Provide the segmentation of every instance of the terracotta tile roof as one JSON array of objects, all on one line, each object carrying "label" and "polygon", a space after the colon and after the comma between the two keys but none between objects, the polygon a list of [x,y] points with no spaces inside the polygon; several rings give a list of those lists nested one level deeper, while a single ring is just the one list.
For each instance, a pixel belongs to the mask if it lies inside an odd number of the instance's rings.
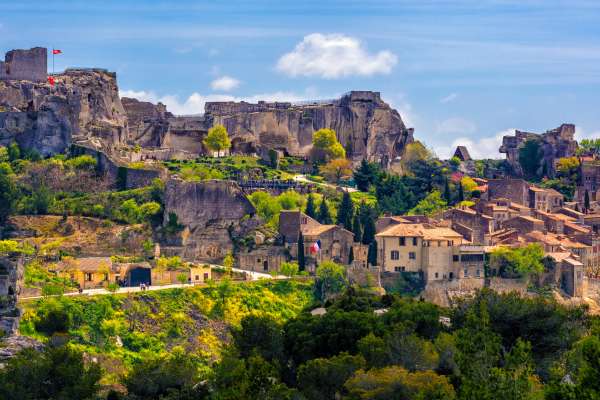
[{"label": "terracotta tile roof", "polygon": [[422,224],[399,224],[390,227],[379,233],[375,236],[384,237],[421,237],[427,240],[442,240],[458,238],[462,238],[462,235],[455,231],[449,228],[439,227],[426,227]]},{"label": "terracotta tile roof", "polygon": [[[78,258],[74,259],[74,263],[72,265],[78,270],[82,272],[86,272],[90,273],[97,272],[102,269],[108,268],[112,268],[113,264],[110,257],[88,257],[86,258]],[[71,267],[62,261],[58,265],[59,271]]]},{"label": "terracotta tile roof", "polygon": [[563,261],[563,260],[568,258],[572,255],[571,254],[570,252],[547,252],[546,255],[556,261],[559,262]]},{"label": "terracotta tile roof", "polygon": [[308,227],[303,227],[302,232],[303,236],[318,236],[336,227],[336,225],[316,225],[318,226]]}]

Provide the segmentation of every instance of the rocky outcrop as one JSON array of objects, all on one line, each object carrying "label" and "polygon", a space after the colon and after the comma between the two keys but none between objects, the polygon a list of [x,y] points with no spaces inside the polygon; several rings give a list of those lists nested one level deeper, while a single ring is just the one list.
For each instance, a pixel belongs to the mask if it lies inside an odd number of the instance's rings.
[{"label": "rocky outcrop", "polygon": [[147,122],[135,124],[130,131],[130,138],[141,137],[143,143],[200,154],[207,153],[202,142],[209,128],[217,124],[223,124],[227,129],[232,141],[232,152],[255,153],[262,148],[278,150],[290,155],[307,156],[312,146],[312,136],[315,131],[322,128],[334,129],[352,161],[359,161],[364,158],[381,163],[386,166],[395,158],[401,155],[406,145],[413,141],[413,130],[406,128],[398,112],[382,100],[378,92],[353,91],[336,100],[301,105],[283,102],[253,104],[242,102],[206,102],[204,117],[170,117],[168,129],[164,129],[164,115],[156,109],[126,100],[124,106],[137,122],[141,119]]},{"label": "rocky outcrop", "polygon": [[252,233],[260,224],[254,207],[236,183],[232,181],[213,180],[201,182],[188,182],[175,178],[167,181],[164,198],[165,203],[164,224],[168,228],[171,213],[177,216],[177,222],[183,227],[175,236],[166,239],[164,248],[170,248],[178,254],[188,260],[201,261],[217,261],[233,250],[235,241]]},{"label": "rocky outcrop", "polygon": [[50,83],[19,80],[10,80],[0,81],[0,145],[6,145],[13,141],[17,141],[21,147],[37,151],[44,156],[62,152],[75,142],[86,144],[108,152],[125,143],[127,128],[127,118],[119,97],[115,74],[100,69],[69,69],[62,74],[54,75],[55,85],[51,87]]},{"label": "rocky outcrop", "polygon": [[136,99],[124,97],[121,100],[127,115],[128,123],[128,143],[135,145],[139,145],[143,147],[161,147],[161,140],[166,134],[169,128],[169,120],[173,118],[173,114],[167,111],[166,106],[160,102],[155,105],[149,102],[140,101]]},{"label": "rocky outcrop", "polygon": [[571,124],[563,124],[557,128],[549,130],[542,134],[527,132],[516,130],[514,136],[504,136],[499,152],[506,154],[506,159],[515,174],[519,176],[524,175],[519,160],[519,149],[529,140],[536,140],[540,145],[543,157],[540,163],[540,169],[545,168],[549,176],[554,176],[555,170],[555,162],[558,158],[574,156],[577,148],[577,143],[574,138],[575,130],[575,125]]}]

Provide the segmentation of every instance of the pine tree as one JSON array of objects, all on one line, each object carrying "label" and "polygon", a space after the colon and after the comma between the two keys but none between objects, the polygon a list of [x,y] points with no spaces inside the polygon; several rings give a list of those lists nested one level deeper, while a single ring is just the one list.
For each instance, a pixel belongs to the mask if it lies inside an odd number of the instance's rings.
[{"label": "pine tree", "polygon": [[458,201],[459,203],[463,201],[464,201],[464,190],[461,182],[459,182],[458,193]]},{"label": "pine tree", "polygon": [[447,204],[451,204],[452,202],[451,194],[450,190],[449,183],[448,179],[446,177],[444,187],[443,197]]},{"label": "pine tree", "polygon": [[314,201],[314,197],[311,192],[308,196],[305,210],[305,214],[310,217],[314,219],[316,219],[317,214],[316,213],[315,205]]},{"label": "pine tree", "polygon": [[321,224],[328,225],[333,223],[332,218],[330,214],[329,208],[325,199],[324,196],[320,204],[317,219]]},{"label": "pine tree", "polygon": [[590,208],[590,198],[588,190],[585,191],[584,202],[584,209],[586,213],[587,213]]},{"label": "pine tree", "polygon": [[368,254],[367,258],[368,262],[369,265],[373,266],[377,265],[377,243],[374,239],[369,245],[368,250]]},{"label": "pine tree", "polygon": [[348,262],[349,265],[352,265],[353,261],[354,261],[353,246],[351,246],[349,251]]},{"label": "pine tree", "polygon": [[305,269],[305,263],[306,265],[305,259],[304,240],[302,232],[299,233],[298,243],[297,248],[298,246],[298,253],[297,260],[298,258],[299,271],[304,271]]},{"label": "pine tree", "polygon": [[354,242],[358,243],[361,242],[362,238],[362,232],[360,220],[359,215],[360,214],[356,213],[353,220],[352,232],[354,233]]},{"label": "pine tree", "polygon": [[346,229],[352,231],[352,219],[354,212],[354,207],[349,192],[345,191],[344,192],[342,200],[338,209],[337,218],[337,224],[342,226]]},{"label": "pine tree", "polygon": [[379,171],[376,164],[370,163],[365,159],[363,159],[359,167],[355,170],[353,174],[353,178],[357,186],[357,189],[363,192],[368,192],[371,185],[375,183]]}]

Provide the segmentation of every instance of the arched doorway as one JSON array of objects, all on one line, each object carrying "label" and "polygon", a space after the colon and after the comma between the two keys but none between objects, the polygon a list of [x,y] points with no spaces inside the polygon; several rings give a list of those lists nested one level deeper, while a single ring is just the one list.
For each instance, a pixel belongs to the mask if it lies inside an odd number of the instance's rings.
[{"label": "arched doorway", "polygon": [[151,268],[137,267],[129,271],[129,278],[128,280],[129,286],[138,286],[141,284],[151,285]]}]

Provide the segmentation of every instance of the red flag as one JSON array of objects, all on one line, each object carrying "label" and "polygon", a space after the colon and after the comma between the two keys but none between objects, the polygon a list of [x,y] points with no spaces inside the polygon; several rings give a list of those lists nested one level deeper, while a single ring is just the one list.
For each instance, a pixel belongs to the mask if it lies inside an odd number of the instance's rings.
[{"label": "red flag", "polygon": [[47,81],[48,79],[48,83],[52,86],[54,86],[55,82],[54,77],[52,76],[48,76]]},{"label": "red flag", "polygon": [[62,52],[61,50],[57,49],[53,49],[52,52],[52,54],[56,55],[57,54],[61,54]]}]

